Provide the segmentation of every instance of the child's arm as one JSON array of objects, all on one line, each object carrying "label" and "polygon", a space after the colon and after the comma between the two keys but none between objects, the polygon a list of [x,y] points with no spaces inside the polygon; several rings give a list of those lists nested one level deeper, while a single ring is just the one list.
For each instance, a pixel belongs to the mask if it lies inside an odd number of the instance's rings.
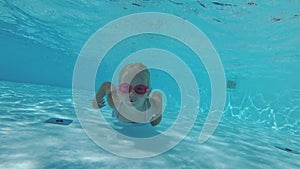
[{"label": "child's arm", "polygon": [[105,106],[104,98],[106,95],[109,103],[109,106],[114,107],[113,104],[112,102],[111,104],[112,97],[112,93],[115,92],[115,88],[113,84],[110,82],[104,82],[100,87],[98,90],[95,98],[92,105],[95,108],[101,108]]},{"label": "child's arm", "polygon": [[157,92],[154,92],[152,96],[152,98],[150,98],[151,107],[152,106],[156,107],[154,108],[156,116],[151,119],[150,122],[152,126],[156,126],[157,125],[161,122],[162,118],[162,98],[161,93]]},{"label": "child's arm", "polygon": [[[98,90],[95,98],[93,102],[93,107],[96,108],[101,108],[105,106],[105,103],[103,98],[106,96],[108,105],[115,111],[113,112],[118,112],[118,110],[116,108],[114,103],[117,103],[117,105],[120,101],[120,99],[116,91],[116,89],[114,85],[110,82],[104,82]],[[121,121],[126,122],[132,122],[129,120],[122,116],[124,115],[119,114],[117,118],[118,119]]]}]

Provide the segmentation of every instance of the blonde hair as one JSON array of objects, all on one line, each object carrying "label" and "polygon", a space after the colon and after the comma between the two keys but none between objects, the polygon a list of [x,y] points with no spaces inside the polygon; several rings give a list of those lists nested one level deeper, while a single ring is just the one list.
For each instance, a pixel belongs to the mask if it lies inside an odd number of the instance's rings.
[{"label": "blonde hair", "polygon": [[119,82],[123,79],[129,76],[130,75],[134,75],[131,80],[136,77],[143,77],[145,80],[147,85],[149,86],[150,84],[150,73],[147,67],[141,63],[132,63],[134,64],[129,64],[124,67],[120,73],[119,78]]}]

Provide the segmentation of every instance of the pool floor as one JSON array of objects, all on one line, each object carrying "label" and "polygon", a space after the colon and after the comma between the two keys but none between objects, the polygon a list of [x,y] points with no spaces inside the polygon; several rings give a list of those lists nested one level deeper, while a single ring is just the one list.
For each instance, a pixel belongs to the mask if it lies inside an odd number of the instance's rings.
[{"label": "pool floor", "polygon": [[[196,123],[191,131],[185,138],[185,139],[172,149],[157,156],[149,158],[139,159],[134,159],[117,156],[110,153],[98,146],[86,135],[79,122],[74,111],[72,100],[72,93],[71,89],[7,82],[0,82],[0,136],[0,168],[20,168],[24,169],[49,168],[123,168],[180,168],[184,169],[193,168],[241,168],[248,169],[259,168],[264,169],[268,168],[277,169],[285,168],[294,169],[300,168],[300,155],[295,153],[300,151],[299,145],[300,138],[283,131],[279,131],[245,121],[227,118],[222,120],[214,134],[208,141],[203,144],[198,143],[199,132],[202,126],[201,123]],[[74,121],[68,125],[58,125],[44,122],[51,117],[69,119]],[[166,114],[161,125],[169,119],[168,114]],[[279,147],[286,150],[282,150],[275,147]]]}]

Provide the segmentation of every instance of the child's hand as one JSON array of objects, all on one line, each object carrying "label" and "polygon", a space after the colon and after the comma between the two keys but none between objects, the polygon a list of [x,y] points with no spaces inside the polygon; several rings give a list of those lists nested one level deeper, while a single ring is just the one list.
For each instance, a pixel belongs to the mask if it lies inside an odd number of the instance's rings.
[{"label": "child's hand", "polygon": [[97,109],[98,108],[102,108],[102,107],[106,106],[105,103],[104,99],[102,98],[103,99],[99,99],[95,98],[92,105],[94,109],[95,107]]},{"label": "child's hand", "polygon": [[102,108],[102,107],[106,106],[105,103],[104,99],[103,98],[99,100],[97,98],[97,102],[98,108]]}]

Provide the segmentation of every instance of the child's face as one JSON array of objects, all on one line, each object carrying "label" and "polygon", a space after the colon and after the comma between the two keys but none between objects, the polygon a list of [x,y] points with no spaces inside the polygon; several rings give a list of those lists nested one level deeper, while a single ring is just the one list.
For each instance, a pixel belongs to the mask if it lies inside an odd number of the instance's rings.
[{"label": "child's face", "polygon": [[[138,92],[143,91],[143,87],[149,87],[146,80],[143,76],[137,75],[136,78],[135,76],[131,82],[126,81],[126,79],[121,79],[120,84],[130,84],[130,85],[132,89],[129,93],[124,93],[119,91],[120,96],[122,100],[123,101],[127,104],[132,105],[136,108],[141,109],[145,108],[144,107],[144,103],[146,99],[150,92],[150,90],[149,90],[143,94],[142,94]],[[135,91],[134,89],[135,87]]]}]

